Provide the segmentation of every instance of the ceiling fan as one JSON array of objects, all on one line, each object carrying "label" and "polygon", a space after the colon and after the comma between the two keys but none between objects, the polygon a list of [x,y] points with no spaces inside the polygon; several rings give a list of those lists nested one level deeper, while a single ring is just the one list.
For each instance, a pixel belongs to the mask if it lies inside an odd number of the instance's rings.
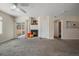
[{"label": "ceiling fan", "polygon": [[25,14],[27,13],[24,9],[19,6],[19,3],[12,3],[11,5],[11,9],[14,10],[22,12]]}]

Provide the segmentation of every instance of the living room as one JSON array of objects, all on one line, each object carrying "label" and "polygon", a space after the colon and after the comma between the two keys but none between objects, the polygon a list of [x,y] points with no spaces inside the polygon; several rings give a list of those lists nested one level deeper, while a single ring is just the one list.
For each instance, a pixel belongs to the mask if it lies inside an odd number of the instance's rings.
[{"label": "living room", "polygon": [[79,40],[79,11],[78,13],[79,9],[79,4],[77,3],[73,3],[75,4],[71,3],[71,4],[69,3],[63,4],[65,3],[60,4],[62,3],[54,3],[56,4],[50,3],[44,3],[46,4],[42,3],[4,3],[0,4],[0,45],[1,43],[0,48],[0,55],[13,55],[11,56],[18,55],[28,56],[27,55],[33,56],[37,55],[39,56],[43,56],[50,55],[48,56],[59,55],[79,55],[79,46],[78,48]]}]

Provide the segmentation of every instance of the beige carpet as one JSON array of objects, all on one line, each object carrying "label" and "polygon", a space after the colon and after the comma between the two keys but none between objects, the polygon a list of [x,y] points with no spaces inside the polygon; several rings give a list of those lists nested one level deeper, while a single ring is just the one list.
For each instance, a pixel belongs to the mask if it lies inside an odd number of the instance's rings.
[{"label": "beige carpet", "polygon": [[6,42],[0,45],[0,55],[5,56],[66,56],[64,55],[71,56],[75,56],[79,55],[79,40],[55,40],[41,39],[35,38],[37,39],[32,39],[34,40],[30,39],[31,40],[24,39],[18,39],[12,40],[8,42]]}]

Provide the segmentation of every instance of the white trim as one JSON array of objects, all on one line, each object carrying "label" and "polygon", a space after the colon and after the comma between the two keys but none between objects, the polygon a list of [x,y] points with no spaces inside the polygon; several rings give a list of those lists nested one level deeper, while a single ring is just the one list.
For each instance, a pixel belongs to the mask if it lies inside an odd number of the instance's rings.
[{"label": "white trim", "polygon": [[3,23],[0,19],[1,24],[0,22],[0,34],[2,34],[2,29],[3,25],[2,27]]}]

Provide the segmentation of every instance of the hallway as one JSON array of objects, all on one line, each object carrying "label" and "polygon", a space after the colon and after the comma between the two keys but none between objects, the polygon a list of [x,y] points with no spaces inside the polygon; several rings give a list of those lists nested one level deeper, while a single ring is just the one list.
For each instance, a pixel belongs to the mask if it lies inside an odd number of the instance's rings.
[{"label": "hallway", "polygon": [[21,39],[14,39],[16,40],[12,40],[8,42],[6,42],[2,44],[0,44],[0,55],[5,56],[58,56],[62,55],[63,56],[67,55],[68,56],[72,56],[73,54],[73,56],[77,55],[75,56],[79,55],[79,45],[78,47],[79,43],[79,40],[55,40],[41,39],[35,39],[31,40]]}]

